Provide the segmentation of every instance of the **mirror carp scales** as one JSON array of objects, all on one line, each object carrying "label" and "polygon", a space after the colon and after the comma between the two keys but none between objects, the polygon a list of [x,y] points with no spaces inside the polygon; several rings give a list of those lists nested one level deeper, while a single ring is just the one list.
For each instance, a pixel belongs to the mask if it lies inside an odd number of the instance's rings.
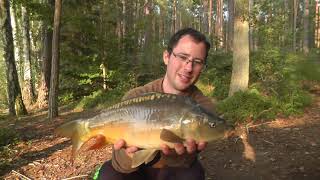
[{"label": "mirror carp scales", "polygon": [[175,143],[185,143],[186,139],[191,138],[197,141],[205,141],[210,142],[224,138],[232,128],[227,125],[225,121],[216,115],[208,112],[192,99],[190,97],[161,93],[148,93],[141,96],[123,101],[103,110],[97,115],[91,118],[75,120],[66,123],[57,128],[56,132],[60,135],[71,138],[73,147],[72,150],[73,157],[84,143],[95,137],[100,136],[99,141],[94,144],[91,149],[98,148],[108,143],[113,143],[120,139],[124,139],[128,146],[136,146],[143,149],[136,152],[132,158],[132,167],[136,167],[144,163],[148,163],[153,159],[160,148],[160,144],[166,144],[173,149]]}]

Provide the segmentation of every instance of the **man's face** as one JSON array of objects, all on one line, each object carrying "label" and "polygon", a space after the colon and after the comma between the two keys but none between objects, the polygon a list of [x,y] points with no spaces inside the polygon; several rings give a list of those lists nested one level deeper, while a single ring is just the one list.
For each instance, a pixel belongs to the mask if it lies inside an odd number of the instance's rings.
[{"label": "man's face", "polygon": [[[167,93],[171,93],[178,94],[188,89],[191,85],[195,84],[199,77],[201,73],[202,68],[201,64],[199,67],[199,61],[204,64],[206,52],[206,48],[204,42],[196,43],[192,37],[188,35],[181,37],[178,43],[173,49],[172,53],[170,55],[166,50],[163,54],[164,63],[167,65],[167,69],[163,85],[164,89]],[[197,63],[193,63],[190,61],[196,61]]]}]

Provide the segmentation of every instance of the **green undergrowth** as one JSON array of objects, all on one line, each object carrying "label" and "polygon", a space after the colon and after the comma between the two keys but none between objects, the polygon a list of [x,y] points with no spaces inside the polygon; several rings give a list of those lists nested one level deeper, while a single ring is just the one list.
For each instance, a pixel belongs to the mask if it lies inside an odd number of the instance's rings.
[{"label": "green undergrowth", "polygon": [[223,114],[224,118],[233,123],[240,122],[249,122],[257,120],[268,120],[273,119],[278,116],[284,116],[299,115],[303,113],[304,108],[308,106],[312,103],[312,99],[310,94],[306,91],[299,89],[286,89],[284,94],[280,94],[276,93],[272,95],[265,95],[261,93],[256,89],[252,88],[251,90],[236,93],[232,96],[225,99],[219,102],[217,106],[217,109],[219,113]]},{"label": "green undergrowth", "polygon": [[292,116],[302,114],[305,108],[309,106],[312,102],[312,98],[309,92],[308,82],[320,83],[320,57],[319,53],[312,52],[306,55],[299,53],[286,52],[278,48],[272,48],[262,48],[258,51],[250,54],[250,80],[248,90],[244,92],[239,92],[228,98],[231,73],[232,73],[232,55],[224,53],[210,54],[208,61],[208,68],[204,71],[200,80],[199,87],[205,94],[213,97],[218,100],[217,109],[219,113],[223,114],[226,119],[233,122],[254,121],[258,119],[263,120],[268,120],[280,116]]},{"label": "green undergrowth", "polygon": [[219,102],[217,106],[217,110],[223,114],[224,118],[233,123],[241,121],[241,122],[254,120],[262,118],[270,119],[275,117],[276,113],[275,105],[273,101],[269,98],[262,95],[256,90],[250,90],[242,92],[237,92],[231,97],[229,97]]},{"label": "green undergrowth", "polygon": [[107,91],[100,90],[93,92],[91,95],[87,96],[86,96],[77,104],[75,108],[77,109],[81,109],[100,108],[104,108],[109,106],[121,100],[122,95],[123,97],[124,92],[119,91],[115,90]]}]

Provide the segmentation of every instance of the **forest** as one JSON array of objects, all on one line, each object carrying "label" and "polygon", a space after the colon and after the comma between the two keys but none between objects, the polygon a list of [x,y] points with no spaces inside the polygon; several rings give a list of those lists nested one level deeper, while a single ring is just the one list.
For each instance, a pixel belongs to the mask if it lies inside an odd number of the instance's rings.
[{"label": "forest", "polygon": [[320,140],[313,135],[319,134],[320,118],[320,0],[313,0],[145,0],[0,0],[0,177],[6,179],[14,179],[18,177],[24,179],[60,179],[69,177],[91,179],[95,171],[105,160],[110,159],[111,145],[102,150],[83,152],[75,167],[67,160],[72,147],[69,140],[55,136],[54,129],[61,123],[83,117],[88,117],[109,106],[120,101],[124,94],[131,89],[145,84],[163,76],[166,70],[162,55],[171,36],[182,28],[191,27],[205,34],[211,45],[206,66],[196,85],[206,96],[210,97],[216,106],[215,111],[230,123],[247,127],[249,141],[256,150],[257,158],[255,163],[245,161],[241,156],[242,145],[232,140],[226,140],[208,147],[202,155],[207,179],[316,179],[320,177],[319,150]]}]

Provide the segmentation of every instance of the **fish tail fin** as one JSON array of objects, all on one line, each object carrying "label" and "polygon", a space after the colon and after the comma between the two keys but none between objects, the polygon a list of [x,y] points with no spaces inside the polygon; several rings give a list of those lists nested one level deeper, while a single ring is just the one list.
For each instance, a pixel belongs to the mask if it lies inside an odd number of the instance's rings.
[{"label": "fish tail fin", "polygon": [[77,121],[71,121],[66,123],[62,125],[56,129],[56,134],[66,137],[71,138],[72,144],[72,159],[74,159],[77,152],[85,142],[82,137],[87,133],[86,123],[85,122],[80,120],[75,120]]}]

